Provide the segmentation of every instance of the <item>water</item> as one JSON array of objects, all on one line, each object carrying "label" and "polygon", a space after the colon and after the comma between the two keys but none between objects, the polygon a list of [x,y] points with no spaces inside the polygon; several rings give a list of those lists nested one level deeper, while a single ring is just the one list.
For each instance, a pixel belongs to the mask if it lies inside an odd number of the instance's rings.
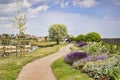
[{"label": "water", "polygon": [[39,48],[37,47],[39,46],[32,46],[32,48],[27,50],[29,51],[27,52],[31,52]]},{"label": "water", "polygon": [[[39,48],[37,47],[39,46],[30,46],[28,44],[25,50],[27,52],[31,52]],[[16,50],[15,48],[11,50],[8,51],[10,52],[6,52],[11,55],[11,54],[15,54],[14,53],[16,54]],[[4,56],[10,56],[8,55],[7,55],[5,54],[7,53],[3,54],[3,50],[0,50],[0,58]],[[19,49],[19,51],[17,53],[21,53]],[[28,48],[28,46],[29,46],[29,47]]]}]

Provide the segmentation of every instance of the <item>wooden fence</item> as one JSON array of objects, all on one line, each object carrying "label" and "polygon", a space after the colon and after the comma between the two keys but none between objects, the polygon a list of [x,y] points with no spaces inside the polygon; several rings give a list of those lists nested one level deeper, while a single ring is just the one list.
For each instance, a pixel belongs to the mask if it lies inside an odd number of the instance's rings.
[{"label": "wooden fence", "polygon": [[15,53],[17,57],[20,53],[20,55],[25,55],[22,53],[27,52],[28,52],[28,50],[32,48],[31,46],[23,45],[19,45],[17,46],[0,46],[0,57],[5,57],[10,55],[14,53]]},{"label": "wooden fence", "polygon": [[120,38],[103,38],[102,41],[108,43],[119,45],[120,45]]}]

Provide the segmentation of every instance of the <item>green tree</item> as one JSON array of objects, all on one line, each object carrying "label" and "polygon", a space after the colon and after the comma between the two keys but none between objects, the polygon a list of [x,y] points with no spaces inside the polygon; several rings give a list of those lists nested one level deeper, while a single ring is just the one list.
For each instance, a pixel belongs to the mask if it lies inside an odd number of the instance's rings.
[{"label": "green tree", "polygon": [[69,38],[71,41],[75,41],[76,39],[74,36],[70,36]]},{"label": "green tree", "polygon": [[26,35],[24,34],[26,27],[25,28],[26,20],[26,16],[25,15],[20,13],[19,7],[18,4],[18,0],[16,0],[17,10],[17,15],[14,17],[13,22],[13,26],[19,30],[19,34],[18,32],[19,36],[20,37],[24,37]]},{"label": "green tree", "polygon": [[77,36],[76,39],[77,42],[82,41],[86,41],[86,36],[83,34],[81,34]]},{"label": "green tree", "polygon": [[101,37],[99,33],[93,32],[89,32],[91,33],[86,34],[86,37],[87,41],[90,41],[95,42],[93,41],[98,42],[101,40]]},{"label": "green tree", "polygon": [[65,37],[66,39],[67,33],[67,29],[65,25],[61,24],[54,24],[50,26],[49,31],[49,36],[52,40],[56,40],[57,44],[59,44],[60,40],[64,39]]},{"label": "green tree", "polygon": [[9,45],[11,40],[10,41],[10,37],[9,34],[3,34],[2,37],[1,42],[2,40],[2,45]]},{"label": "green tree", "polygon": [[43,37],[45,38],[45,42],[46,41],[48,40],[48,36]]}]

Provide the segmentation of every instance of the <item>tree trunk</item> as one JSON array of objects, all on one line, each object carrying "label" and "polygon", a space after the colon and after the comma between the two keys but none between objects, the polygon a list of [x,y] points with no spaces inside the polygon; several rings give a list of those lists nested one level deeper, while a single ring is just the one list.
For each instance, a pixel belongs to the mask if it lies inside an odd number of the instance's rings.
[{"label": "tree trunk", "polygon": [[59,39],[56,40],[57,44],[59,44]]}]

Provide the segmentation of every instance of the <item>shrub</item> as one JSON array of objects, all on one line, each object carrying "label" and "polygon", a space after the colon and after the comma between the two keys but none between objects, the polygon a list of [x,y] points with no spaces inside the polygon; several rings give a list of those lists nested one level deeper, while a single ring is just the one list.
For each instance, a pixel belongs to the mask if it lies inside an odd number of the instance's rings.
[{"label": "shrub", "polygon": [[91,33],[86,34],[86,40],[88,41],[95,42],[99,42],[101,39],[101,37],[99,33],[93,32],[89,32]]},{"label": "shrub", "polygon": [[79,47],[83,47],[84,46],[88,44],[85,42],[77,42],[77,46]]},{"label": "shrub", "polygon": [[10,38],[9,34],[3,34],[1,39],[2,43],[2,45],[9,45],[11,41]]},{"label": "shrub", "polygon": [[80,69],[82,67],[88,62],[100,60],[104,60],[108,58],[108,55],[107,54],[103,54],[101,55],[94,55],[88,56],[80,60],[78,60],[74,62],[73,61],[72,67],[75,68]]},{"label": "shrub", "polygon": [[113,69],[109,70],[109,74],[108,75],[111,79],[112,80],[120,80],[120,67],[115,68],[113,71]]},{"label": "shrub", "polygon": [[74,61],[87,57],[87,53],[83,52],[73,52],[69,54],[65,57],[65,61],[70,64],[72,64]]},{"label": "shrub", "polygon": [[76,38],[73,36],[72,35],[69,39],[72,41],[75,41]]},{"label": "shrub", "polygon": [[106,51],[107,52],[111,55],[115,54],[119,54],[120,56],[120,45],[109,44],[107,43],[102,42],[101,44],[104,48],[103,47],[102,51]]},{"label": "shrub", "polygon": [[81,34],[77,36],[76,39],[77,42],[82,41],[86,41],[86,36],[83,34]]},{"label": "shrub", "polygon": [[87,46],[81,47],[80,49],[84,50],[86,52],[90,55],[98,55],[102,53],[109,53],[109,49],[104,45],[102,45],[102,42],[87,42]]},{"label": "shrub", "polygon": [[98,60],[104,60],[108,58],[108,54],[104,54],[96,56],[95,60],[97,61]]},{"label": "shrub", "polygon": [[110,76],[109,75],[109,70],[113,70],[117,67],[120,66],[119,64],[120,60],[120,57],[119,59],[120,56],[115,56],[116,57],[112,57],[105,60],[99,60],[94,62],[90,62],[86,63],[86,65],[82,68],[83,72],[85,72],[89,74],[89,76],[94,77],[92,78],[98,79],[106,77]]}]

